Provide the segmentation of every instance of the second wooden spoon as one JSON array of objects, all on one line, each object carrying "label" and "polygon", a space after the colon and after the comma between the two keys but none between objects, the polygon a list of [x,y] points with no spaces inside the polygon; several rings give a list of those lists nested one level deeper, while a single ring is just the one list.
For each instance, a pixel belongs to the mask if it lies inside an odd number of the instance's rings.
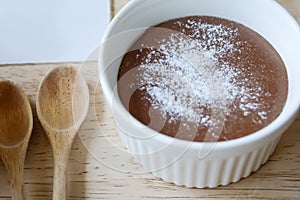
[{"label": "second wooden spoon", "polygon": [[38,117],[50,141],[53,150],[54,162],[54,175],[53,198],[55,200],[62,200],[66,199],[67,193],[67,169],[70,151],[77,132],[87,115],[89,103],[89,91],[86,83],[82,76],[74,69],[71,67],[67,66],[65,67],[57,68],[48,73],[41,83],[38,91],[36,105]]}]

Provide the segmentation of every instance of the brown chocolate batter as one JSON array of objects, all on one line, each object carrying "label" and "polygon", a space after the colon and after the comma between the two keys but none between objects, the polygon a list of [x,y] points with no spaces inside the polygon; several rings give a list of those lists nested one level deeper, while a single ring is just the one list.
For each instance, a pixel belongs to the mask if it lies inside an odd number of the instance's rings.
[{"label": "brown chocolate batter", "polygon": [[188,17],[170,20],[150,28],[141,36],[124,57],[119,70],[118,81],[118,90],[121,101],[131,114],[142,123],[163,134],[181,139],[193,141],[225,141],[245,136],[263,128],[275,120],[282,111],[286,101],[288,90],[288,78],[284,63],[274,48],[259,34],[241,24],[221,18],[202,16]]}]

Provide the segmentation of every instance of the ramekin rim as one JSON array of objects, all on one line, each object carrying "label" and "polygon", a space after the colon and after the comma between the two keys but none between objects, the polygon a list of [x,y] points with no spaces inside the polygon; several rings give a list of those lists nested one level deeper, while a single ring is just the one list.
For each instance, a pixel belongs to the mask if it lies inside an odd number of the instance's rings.
[{"label": "ramekin rim", "polygon": [[[300,94],[298,97],[291,105],[285,105],[282,112],[284,112],[287,106],[289,106],[291,111],[285,115],[287,115],[285,119],[280,119],[282,113],[272,122],[267,126],[255,132],[245,136],[235,139],[224,141],[216,142],[216,148],[221,148],[221,149],[234,146],[240,146],[244,144],[248,144],[259,140],[270,135],[280,128],[284,126],[288,121],[292,120],[299,111],[300,103]],[[106,40],[112,36],[111,34],[114,28],[117,24],[120,21],[135,7],[136,7],[143,3],[143,0],[132,0],[122,8],[113,19],[109,25],[102,39],[102,42]],[[148,127],[140,122],[136,118],[132,117],[135,122],[142,126],[148,131],[155,133],[159,133],[159,137],[157,139],[161,142],[166,141],[175,140],[177,145],[182,146],[186,146],[192,144],[190,148],[198,148],[203,145],[212,144],[208,142],[204,142],[190,141],[176,138],[165,135],[158,132]],[[275,0],[263,0],[271,2],[286,15],[288,20],[290,21],[289,25],[292,25],[298,31],[300,36],[300,27],[298,23],[292,15],[283,7]],[[113,90],[112,92],[108,86],[107,88],[106,82],[110,78],[105,76],[101,78],[101,83],[103,90],[104,95],[109,99],[115,98],[113,96]],[[126,109],[120,101],[118,109],[123,114],[130,114]],[[99,67],[101,67],[101,50],[98,55]],[[99,76],[104,74],[104,73]]]}]

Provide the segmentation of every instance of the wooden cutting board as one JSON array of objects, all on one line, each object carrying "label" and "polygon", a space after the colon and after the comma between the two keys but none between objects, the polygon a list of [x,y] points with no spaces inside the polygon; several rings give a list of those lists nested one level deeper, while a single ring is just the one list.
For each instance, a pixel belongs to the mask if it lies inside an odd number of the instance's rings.
[{"label": "wooden cutting board", "polygon": [[[68,64],[78,68],[88,82],[91,97],[90,102],[90,111],[86,121],[81,128],[72,149],[68,174],[69,178],[69,199],[159,199],[163,198],[174,199],[194,199],[198,198],[211,199],[300,199],[300,116],[284,134],[275,152],[267,163],[249,177],[231,185],[214,189],[193,189],[176,186],[153,177],[151,173],[145,172],[124,149],[121,145],[111,113],[104,101],[98,79],[97,63],[92,62],[84,63],[65,63],[43,64],[0,65],[0,78],[11,80],[22,86],[30,98],[34,115],[34,128],[25,165],[25,188],[29,200],[45,200],[51,199],[52,191],[53,165],[53,159],[50,145],[36,117],[35,100],[38,86],[45,73],[55,67]],[[2,162],[0,162],[0,199],[10,199],[9,178]],[[300,22],[300,0],[279,0]],[[114,13],[128,1],[114,0],[112,6]]]}]

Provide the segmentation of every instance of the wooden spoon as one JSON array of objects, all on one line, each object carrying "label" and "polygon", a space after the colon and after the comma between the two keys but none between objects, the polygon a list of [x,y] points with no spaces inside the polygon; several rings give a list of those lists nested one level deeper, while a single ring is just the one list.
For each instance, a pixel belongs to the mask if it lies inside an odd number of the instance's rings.
[{"label": "wooden spoon", "polygon": [[12,198],[16,200],[21,200],[25,199],[24,182],[23,178],[24,170],[24,163],[28,145],[31,135],[33,124],[33,119],[31,107],[28,98],[24,92],[21,88],[8,81],[0,81],[0,155],[8,171],[11,181]]},{"label": "wooden spoon", "polygon": [[36,105],[38,117],[48,137],[52,147],[54,156],[54,175],[53,198],[55,200],[62,200],[66,199],[67,193],[67,169],[70,151],[77,132],[79,128],[87,116],[89,103],[89,91],[86,83],[82,76],[74,69],[68,65],[64,67],[56,68],[48,73],[41,83],[38,91]]}]

